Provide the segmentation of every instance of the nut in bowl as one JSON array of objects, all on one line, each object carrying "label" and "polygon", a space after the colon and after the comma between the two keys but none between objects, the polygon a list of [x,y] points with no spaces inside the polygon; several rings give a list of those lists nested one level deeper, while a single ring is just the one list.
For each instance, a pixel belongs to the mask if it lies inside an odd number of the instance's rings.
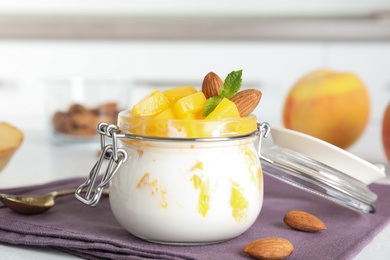
[{"label": "nut in bowl", "polygon": [[[220,95],[206,98],[203,92],[187,86],[175,88],[165,91],[156,90],[138,103],[132,109],[119,113],[118,126],[100,124],[99,129],[101,134],[112,138],[113,145],[105,145],[100,161],[109,156],[115,165],[99,184],[96,184],[96,175],[89,178],[78,190],[95,186],[99,189],[110,182],[110,205],[116,219],[130,233],[143,239],[159,243],[186,245],[215,243],[236,237],[250,228],[260,213],[263,201],[263,176],[256,145],[262,130],[258,125],[255,116],[240,117],[236,104],[230,100],[241,86],[241,70],[228,75]],[[98,198],[84,198],[78,191],[75,196],[83,202],[93,206],[97,204]],[[236,89],[225,95],[233,85]],[[94,172],[99,173],[99,167],[94,167]]]},{"label": "nut in bowl", "polygon": [[84,143],[87,141],[97,141],[98,136],[96,130],[96,125],[100,122],[107,122],[111,124],[116,124],[118,114],[127,104],[130,99],[129,90],[130,92],[130,83],[124,80],[104,79],[82,78],[74,77],[76,78],[46,80],[45,84],[47,96],[46,101],[47,122],[49,135],[50,139],[55,143]]},{"label": "nut in bowl", "polygon": [[113,102],[109,103],[105,103],[91,108],[86,107],[81,104],[74,104],[70,105],[68,109],[64,111],[59,111],[55,112],[52,118],[52,122],[55,133],[59,135],[67,135],[76,137],[85,138],[96,136],[96,125],[102,121],[107,122],[112,124],[116,124],[117,116],[119,112],[117,107],[117,103]]}]

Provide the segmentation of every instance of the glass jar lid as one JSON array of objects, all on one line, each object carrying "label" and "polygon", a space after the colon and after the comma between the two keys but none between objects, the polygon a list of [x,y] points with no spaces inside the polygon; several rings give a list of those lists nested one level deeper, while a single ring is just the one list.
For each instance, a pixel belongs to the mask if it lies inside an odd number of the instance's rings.
[{"label": "glass jar lid", "polygon": [[270,128],[271,138],[264,139],[260,146],[260,157],[263,162],[264,173],[304,190],[320,196],[343,206],[359,211],[367,213],[373,213],[375,209],[374,203],[378,197],[366,186],[376,180],[385,177],[384,171],[378,167],[346,151],[314,137],[288,129],[278,128]]}]

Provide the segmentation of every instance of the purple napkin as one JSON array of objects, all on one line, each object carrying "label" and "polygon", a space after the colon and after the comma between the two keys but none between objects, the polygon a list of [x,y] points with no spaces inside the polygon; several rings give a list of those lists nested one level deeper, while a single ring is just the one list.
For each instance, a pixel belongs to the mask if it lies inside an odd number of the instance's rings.
[{"label": "purple napkin", "polygon": [[[137,238],[125,231],[116,221],[110,209],[108,198],[102,198],[99,204],[94,208],[84,205],[73,196],[69,196],[57,198],[57,205],[46,213],[28,216],[17,214],[4,207],[0,207],[0,242],[18,245],[24,245],[55,248],[86,259],[234,259],[252,259],[243,252],[242,248],[248,243],[254,240],[265,237],[281,237],[290,240],[296,249],[288,259],[351,259],[383,229],[390,221],[390,205],[388,201],[390,194],[390,186],[376,184],[370,185],[370,189],[378,195],[377,210],[376,214],[366,214],[353,211],[298,189],[268,176],[264,176],[265,190],[265,201],[259,217],[255,223],[247,232],[236,238],[217,244],[201,246],[175,246],[155,244]],[[321,218],[327,226],[327,231],[315,233],[308,233],[292,230],[283,223],[284,214],[291,209],[297,209],[309,212]],[[69,179],[36,186],[4,190],[0,192],[18,194],[42,194],[50,191],[77,187],[85,179]]]}]

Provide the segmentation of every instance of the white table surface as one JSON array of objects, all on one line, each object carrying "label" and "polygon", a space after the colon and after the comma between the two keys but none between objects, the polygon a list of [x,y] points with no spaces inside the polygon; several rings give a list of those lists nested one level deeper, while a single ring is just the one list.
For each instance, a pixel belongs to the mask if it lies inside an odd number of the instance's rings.
[{"label": "white table surface", "polygon": [[[45,183],[50,181],[74,177],[87,177],[91,168],[96,161],[99,148],[99,144],[82,146],[57,146],[50,143],[45,136],[43,131],[32,130],[30,131],[24,131],[25,135],[25,139],[23,144],[15,154],[10,162],[0,174],[0,188],[6,188]],[[16,260],[21,259],[33,259],[35,258],[43,260],[50,259],[77,259],[76,257],[54,250],[31,247],[10,245],[0,243],[0,258]],[[360,260],[372,259],[379,260],[389,259],[390,253],[390,224],[367,246],[361,251],[355,259]],[[382,182],[390,183],[390,179],[386,179]]]}]

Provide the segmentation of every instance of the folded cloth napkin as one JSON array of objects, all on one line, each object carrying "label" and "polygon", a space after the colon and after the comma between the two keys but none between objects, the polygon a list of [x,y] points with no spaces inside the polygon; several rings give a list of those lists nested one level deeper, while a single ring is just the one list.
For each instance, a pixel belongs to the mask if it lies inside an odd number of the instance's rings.
[{"label": "folded cloth napkin", "polygon": [[[20,215],[4,207],[0,208],[0,242],[17,245],[24,245],[55,248],[67,252],[72,255],[87,259],[225,259],[250,259],[243,251],[243,247],[248,243],[254,240],[265,237],[280,237],[288,239],[295,246],[295,252],[287,259],[351,259],[367,244],[390,222],[390,205],[387,200],[390,196],[390,186],[377,184],[370,185],[370,189],[378,195],[377,210],[374,214],[359,213],[303,191],[268,176],[264,176],[265,190],[265,198],[262,210],[259,217],[255,223],[248,231],[236,238],[217,244],[198,246],[178,246],[155,244],[137,238],[126,231],[118,224],[111,212],[108,199],[103,197],[97,207],[92,208],[81,203],[73,196],[58,197],[56,206],[45,213],[37,215]],[[327,226],[327,230],[315,233],[309,233],[292,230],[283,223],[283,216],[287,211],[297,209],[309,212],[321,218]],[[4,190],[0,192],[16,194],[42,194],[50,191],[77,187],[85,180],[78,178],[58,181],[42,185]]]}]

